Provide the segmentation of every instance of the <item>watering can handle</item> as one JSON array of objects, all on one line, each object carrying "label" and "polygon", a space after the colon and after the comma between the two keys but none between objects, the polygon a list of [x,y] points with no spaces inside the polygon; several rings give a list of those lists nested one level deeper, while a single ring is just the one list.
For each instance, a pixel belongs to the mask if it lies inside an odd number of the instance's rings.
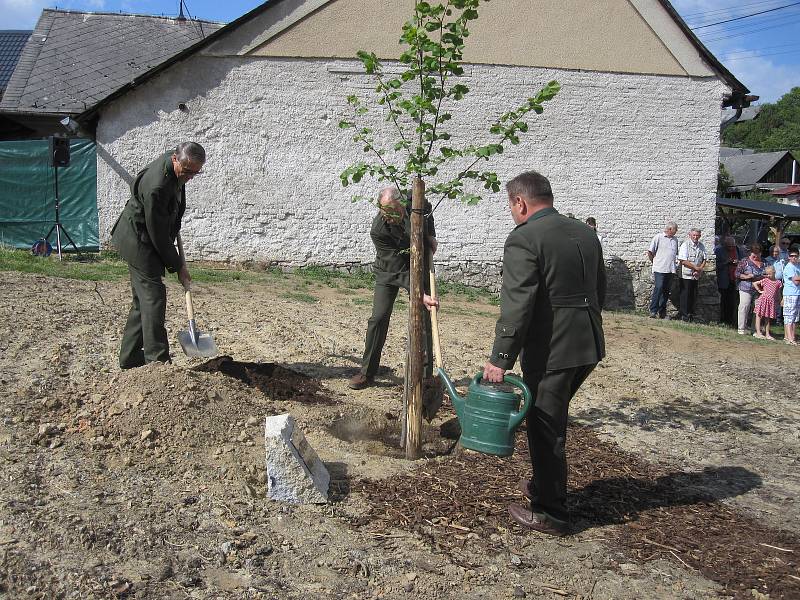
[{"label": "watering can handle", "polygon": [[523,402],[519,411],[510,416],[509,424],[512,429],[516,429],[521,423],[527,414],[532,403],[532,395],[529,388],[522,379],[512,375],[504,375],[504,382],[511,384],[521,389],[523,396]]},{"label": "watering can handle", "polygon": [[[516,429],[521,423],[527,414],[532,404],[532,395],[528,386],[519,377],[512,375],[504,375],[504,382],[519,388],[523,394],[523,402],[520,410],[510,415],[509,424],[512,429]],[[477,373],[473,379],[473,384],[479,384],[482,380],[482,373]]]}]

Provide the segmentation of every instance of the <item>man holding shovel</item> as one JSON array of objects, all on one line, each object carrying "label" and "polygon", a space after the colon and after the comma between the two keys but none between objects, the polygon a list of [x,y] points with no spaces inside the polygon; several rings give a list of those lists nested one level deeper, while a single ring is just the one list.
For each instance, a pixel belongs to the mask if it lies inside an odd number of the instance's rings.
[{"label": "man holding shovel", "polygon": [[568,409],[571,398],[605,354],[601,312],[605,297],[606,281],[601,245],[594,231],[583,223],[559,214],[553,206],[553,196],[549,180],[537,172],[529,171],[514,178],[507,185],[509,207],[516,226],[507,238],[504,249],[500,317],[496,325],[494,345],[489,361],[484,366],[483,381],[502,382],[505,372],[513,367],[519,354],[524,380],[533,394],[533,404],[527,415],[527,432],[534,479],[520,482],[521,491],[530,501],[530,509],[514,504],[508,506],[511,517],[522,526],[552,535],[565,535],[569,528],[566,495],[567,466],[565,448]]},{"label": "man holding shovel", "polygon": [[[350,389],[359,390],[372,385],[379,366],[382,350],[385,343],[395,299],[400,288],[409,290],[410,251],[410,209],[403,206],[399,190],[395,187],[387,187],[380,190],[378,197],[379,211],[372,223],[370,235],[376,249],[376,258],[374,266],[375,280],[373,311],[368,324],[361,370],[348,381]],[[424,245],[434,253],[437,246],[433,216],[425,219]],[[430,378],[432,371],[432,357],[430,320],[425,318],[427,362],[425,376]],[[438,301],[425,294],[422,299],[428,309],[438,305]]]},{"label": "man holding shovel", "polygon": [[165,327],[166,289],[162,280],[166,270],[172,273],[177,272],[180,281],[187,289],[191,280],[186,264],[174,246],[186,207],[185,184],[201,172],[206,159],[204,148],[195,142],[183,142],[173,150],[159,157],[138,173],[131,187],[132,193],[123,211],[112,229],[112,241],[122,259],[128,263],[132,293],[132,303],[122,339],[119,360],[121,369],[135,368],[150,362],[170,362],[169,345]]}]

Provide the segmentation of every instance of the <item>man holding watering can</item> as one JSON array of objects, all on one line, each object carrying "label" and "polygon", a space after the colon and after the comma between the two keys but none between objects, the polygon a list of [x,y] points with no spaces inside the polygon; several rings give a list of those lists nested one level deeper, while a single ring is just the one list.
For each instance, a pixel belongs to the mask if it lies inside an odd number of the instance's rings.
[{"label": "man holding watering can", "polygon": [[519,483],[523,493],[530,501],[530,509],[512,503],[508,508],[512,518],[525,527],[552,535],[566,535],[569,530],[569,517],[566,505],[567,467],[565,449],[568,409],[571,398],[605,354],[601,310],[605,299],[606,281],[602,249],[595,232],[582,222],[560,215],[554,207],[552,190],[548,178],[529,170],[506,184],[510,211],[516,226],[507,238],[504,249],[501,314],[496,326],[493,350],[483,372],[484,382],[500,382],[519,356],[524,380],[532,392],[534,403],[527,416],[527,433],[534,474],[533,479]]}]

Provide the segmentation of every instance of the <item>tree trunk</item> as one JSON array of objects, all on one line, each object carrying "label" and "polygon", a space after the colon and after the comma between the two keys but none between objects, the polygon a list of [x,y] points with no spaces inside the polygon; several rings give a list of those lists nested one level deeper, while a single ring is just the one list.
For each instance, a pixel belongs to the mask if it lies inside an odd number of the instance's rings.
[{"label": "tree trunk", "polygon": [[409,332],[410,360],[409,379],[407,387],[408,391],[406,398],[406,458],[412,460],[419,458],[421,454],[422,407],[424,358],[423,310],[422,297],[424,292],[423,281],[424,259],[423,224],[423,211],[425,203],[425,183],[419,178],[415,178],[413,183],[411,225],[409,317],[410,325]]}]

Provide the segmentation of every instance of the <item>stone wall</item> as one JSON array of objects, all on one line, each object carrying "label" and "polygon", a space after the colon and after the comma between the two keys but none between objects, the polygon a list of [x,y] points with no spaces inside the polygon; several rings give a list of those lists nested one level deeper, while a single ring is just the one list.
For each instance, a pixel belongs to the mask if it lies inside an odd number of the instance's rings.
[{"label": "stone wall", "polygon": [[[127,200],[129,180],[156,155],[189,138],[204,145],[209,156],[204,174],[187,185],[188,208],[183,233],[188,257],[196,259],[269,262],[280,265],[370,265],[374,255],[368,232],[374,209],[368,202],[351,202],[352,194],[373,195],[379,185],[371,180],[343,189],[337,176],[345,167],[366,157],[337,122],[350,116],[345,98],[354,92],[367,99],[374,85],[353,61],[193,56],[107,106],[98,123],[98,200],[101,240],[107,241],[111,226]],[[482,166],[496,171],[503,182],[524,170],[537,169],[552,179],[557,209],[581,219],[591,215],[597,218],[607,258],[624,280],[615,284],[642,303],[648,284],[641,263],[650,238],[671,218],[679,222],[681,239],[690,226],[702,227],[705,246],[713,246],[719,115],[724,86],[718,79],[638,75],[494,66],[470,66],[463,79],[472,91],[458,106],[449,130],[460,143],[488,143],[487,125],[555,78],[562,84],[562,92],[546,106],[544,115],[529,119],[530,131],[519,146],[508,145],[503,155]],[[482,202],[470,208],[446,200],[436,212],[440,273],[471,285],[496,285],[504,239],[513,226],[503,192],[485,194]],[[381,113],[375,108],[370,124],[381,127]]]}]

